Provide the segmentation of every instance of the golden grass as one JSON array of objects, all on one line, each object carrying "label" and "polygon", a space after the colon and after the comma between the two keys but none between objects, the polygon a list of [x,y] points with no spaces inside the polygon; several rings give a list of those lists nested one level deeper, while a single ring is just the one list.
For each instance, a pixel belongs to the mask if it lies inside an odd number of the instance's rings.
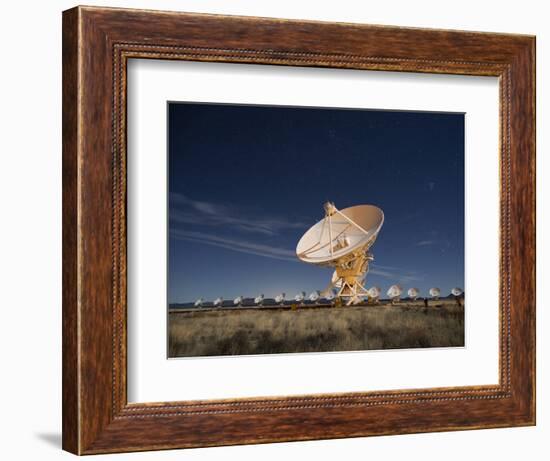
[{"label": "golden grass", "polygon": [[282,353],[369,350],[407,348],[450,347],[464,346],[464,308],[455,305],[453,301],[440,301],[437,307],[425,307],[419,302],[392,306],[361,306],[334,308],[316,308],[306,307],[293,310],[279,310],[244,309],[170,312],[169,317],[169,357],[176,357],[265,354]]}]

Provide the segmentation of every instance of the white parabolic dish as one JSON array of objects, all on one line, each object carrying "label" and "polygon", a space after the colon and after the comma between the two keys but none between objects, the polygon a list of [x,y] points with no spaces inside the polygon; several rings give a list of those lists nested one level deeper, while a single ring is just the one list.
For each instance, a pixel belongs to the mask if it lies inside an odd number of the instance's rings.
[{"label": "white parabolic dish", "polygon": [[332,231],[329,232],[326,218],[321,220],[311,227],[302,237],[297,245],[296,252],[299,259],[307,263],[323,265],[332,265],[341,258],[363,247],[369,248],[374,242],[384,222],[384,215],[381,209],[372,205],[357,205],[339,211],[358,225],[356,226],[336,214],[331,216]]}]

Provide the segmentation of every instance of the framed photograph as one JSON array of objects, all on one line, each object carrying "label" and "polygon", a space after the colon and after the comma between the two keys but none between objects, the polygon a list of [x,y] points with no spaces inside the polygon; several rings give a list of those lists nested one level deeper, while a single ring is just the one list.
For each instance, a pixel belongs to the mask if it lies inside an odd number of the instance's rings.
[{"label": "framed photograph", "polygon": [[[464,114],[425,112],[168,102],[169,249],[168,254],[168,357],[183,357],[444,347],[464,347],[464,192]],[[341,210],[331,201],[323,202],[323,196],[351,205]],[[382,265],[374,257],[374,251],[386,255]],[[368,198],[379,206],[362,203]]]},{"label": "framed photograph", "polygon": [[85,454],[533,425],[535,418],[535,40],[532,36],[88,7],[79,7],[63,12],[63,447],[70,452]]}]

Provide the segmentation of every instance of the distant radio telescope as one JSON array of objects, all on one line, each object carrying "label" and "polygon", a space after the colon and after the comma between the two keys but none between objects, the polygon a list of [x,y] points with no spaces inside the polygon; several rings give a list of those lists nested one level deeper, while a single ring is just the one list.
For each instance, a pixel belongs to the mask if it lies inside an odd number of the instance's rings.
[{"label": "distant radio telescope", "polygon": [[456,297],[461,296],[463,292],[462,288],[456,287],[451,290],[451,294]]},{"label": "distant radio telescope", "polygon": [[213,303],[215,307],[218,307],[222,306],[223,300],[223,298],[221,297],[219,297],[215,299]]},{"label": "distant radio telescope", "polygon": [[261,294],[254,299],[254,303],[261,306],[263,304],[264,298],[264,294]]},{"label": "distant radio telescope", "polygon": [[236,298],[235,298],[233,302],[234,305],[237,306],[241,306],[244,298],[242,297],[244,296],[240,296]]},{"label": "distant radio telescope", "polygon": [[284,304],[286,295],[285,293],[281,293],[275,297],[275,301],[276,303],[281,305]]},{"label": "distant radio telescope", "polygon": [[314,225],[305,233],[297,244],[296,253],[298,258],[304,262],[321,266],[326,266],[335,268],[330,284],[323,292],[327,294],[329,290],[336,289],[336,296],[345,300],[347,305],[356,304],[369,296],[365,287],[365,279],[369,269],[369,264],[374,258],[368,251],[375,241],[384,221],[384,215],[381,209],[372,205],[358,205],[340,210],[331,202],[324,203],[325,217]]},{"label": "distant radio telescope", "polygon": [[402,288],[398,285],[393,285],[388,289],[387,294],[387,296],[391,299],[392,303],[393,304],[399,301],[402,293]]},{"label": "distant radio telescope", "polygon": [[417,299],[419,295],[419,291],[418,288],[410,288],[407,293],[410,299],[415,300]]},{"label": "distant radio telescope", "polygon": [[381,288],[376,286],[372,286],[368,291],[368,295],[371,300],[375,303],[377,303],[379,302],[379,298],[381,294]]},{"label": "distant radio telescope", "polygon": [[320,292],[318,291],[314,291],[308,297],[311,302],[317,302],[320,296]]},{"label": "distant radio telescope", "polygon": [[202,297],[200,298],[199,298],[195,301],[194,306],[197,307],[201,307],[203,305],[204,301]]},{"label": "distant radio telescope", "polygon": [[304,292],[299,292],[294,298],[295,301],[299,303],[302,303],[306,295],[306,293]]},{"label": "distant radio telescope", "polygon": [[438,300],[441,292],[439,288],[435,288],[434,286],[434,288],[430,288],[429,293],[429,294],[434,300]]}]

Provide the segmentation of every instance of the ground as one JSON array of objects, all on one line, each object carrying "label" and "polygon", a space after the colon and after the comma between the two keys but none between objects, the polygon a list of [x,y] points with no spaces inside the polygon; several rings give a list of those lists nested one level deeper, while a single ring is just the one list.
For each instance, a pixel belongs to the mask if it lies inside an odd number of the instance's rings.
[{"label": "ground", "polygon": [[464,307],[456,304],[454,300],[433,301],[425,308],[422,301],[400,303],[394,306],[387,303],[346,307],[306,307],[270,309],[263,308],[205,309],[169,310],[169,357],[178,357],[263,354],[282,353],[371,350],[384,349],[442,347],[464,347]]}]

